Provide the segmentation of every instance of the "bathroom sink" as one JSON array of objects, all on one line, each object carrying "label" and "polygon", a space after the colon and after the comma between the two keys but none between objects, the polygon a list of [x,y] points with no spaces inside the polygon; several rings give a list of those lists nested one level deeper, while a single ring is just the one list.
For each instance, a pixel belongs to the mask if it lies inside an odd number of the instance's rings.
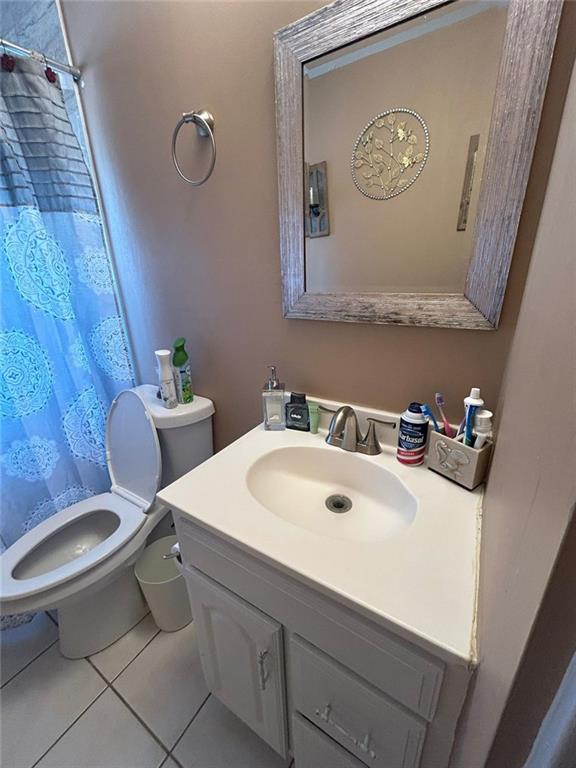
[{"label": "bathroom sink", "polygon": [[383,467],[365,460],[353,453],[322,448],[297,446],[279,448],[264,454],[250,466],[246,479],[248,488],[253,497],[271,513],[295,525],[323,536],[354,541],[376,541],[391,537],[411,525],[417,513],[417,500],[397,477]]},{"label": "bathroom sink", "polygon": [[[216,560],[226,569],[229,558],[239,557],[248,577],[264,584],[274,567],[305,585],[317,589],[388,629],[392,623],[469,659],[477,583],[478,541],[481,490],[470,492],[428,470],[426,466],[407,466],[396,461],[395,438],[384,425],[378,431],[383,453],[374,456],[348,452],[325,443],[329,411],[335,412],[342,404],[316,398],[324,410],[318,434],[293,430],[267,431],[260,424],[189,473],[159,492],[159,500],[174,511],[181,541],[204,541],[191,549],[200,564],[196,567],[211,576]],[[397,415],[355,405],[363,435],[370,417],[386,422]],[[336,498],[330,509],[325,505],[328,497],[347,496],[352,505],[348,512],[346,500]],[[262,570],[254,568],[245,557],[261,559]],[[214,535],[222,538],[215,550],[210,542]]]}]

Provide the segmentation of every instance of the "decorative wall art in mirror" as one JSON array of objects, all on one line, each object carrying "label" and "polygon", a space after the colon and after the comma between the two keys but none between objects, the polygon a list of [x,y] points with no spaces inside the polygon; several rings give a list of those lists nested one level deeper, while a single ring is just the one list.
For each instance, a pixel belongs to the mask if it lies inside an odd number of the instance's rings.
[{"label": "decorative wall art in mirror", "polygon": [[[339,0],[275,33],[275,61],[282,275],[284,315],[292,318],[491,330],[498,326],[563,0],[371,0]],[[321,209],[321,194],[326,221],[311,221]],[[312,176],[312,169],[323,169],[323,175]]]},{"label": "decorative wall art in mirror", "polygon": [[408,189],[416,180],[422,171],[429,154],[429,132],[426,124],[419,114],[406,108],[393,108],[377,115],[363,128],[353,147],[351,164],[353,180],[358,190],[371,199],[384,200],[395,196]]}]

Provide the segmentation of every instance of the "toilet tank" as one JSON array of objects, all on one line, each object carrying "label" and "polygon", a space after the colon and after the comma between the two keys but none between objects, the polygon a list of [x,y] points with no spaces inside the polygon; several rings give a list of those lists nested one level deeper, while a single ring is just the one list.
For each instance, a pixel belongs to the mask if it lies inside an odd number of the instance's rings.
[{"label": "toilet tank", "polygon": [[162,458],[162,472],[160,488],[165,487],[213,455],[212,415],[215,411],[212,401],[206,398],[195,395],[192,404],[179,404],[176,408],[170,409],[165,408],[161,400],[157,398],[158,386],[146,384],[133,388],[145,403],[152,416],[158,435]]}]

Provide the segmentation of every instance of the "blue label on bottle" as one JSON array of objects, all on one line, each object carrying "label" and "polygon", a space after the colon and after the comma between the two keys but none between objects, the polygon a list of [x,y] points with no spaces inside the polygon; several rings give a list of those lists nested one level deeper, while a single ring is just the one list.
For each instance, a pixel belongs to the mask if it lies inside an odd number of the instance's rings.
[{"label": "blue label on bottle", "polygon": [[428,421],[416,424],[411,423],[401,418],[400,421],[398,447],[405,451],[419,451],[425,446],[427,437],[428,427]]}]

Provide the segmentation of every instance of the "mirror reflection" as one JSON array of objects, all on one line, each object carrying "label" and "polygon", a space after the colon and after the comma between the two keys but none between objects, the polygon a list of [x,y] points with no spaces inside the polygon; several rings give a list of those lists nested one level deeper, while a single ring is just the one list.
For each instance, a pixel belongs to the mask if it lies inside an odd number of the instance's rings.
[{"label": "mirror reflection", "polygon": [[474,225],[507,14],[507,4],[499,0],[460,0],[306,63],[303,70],[305,176],[304,185],[306,291],[314,293],[374,292],[423,293],[462,293],[473,248]]}]

